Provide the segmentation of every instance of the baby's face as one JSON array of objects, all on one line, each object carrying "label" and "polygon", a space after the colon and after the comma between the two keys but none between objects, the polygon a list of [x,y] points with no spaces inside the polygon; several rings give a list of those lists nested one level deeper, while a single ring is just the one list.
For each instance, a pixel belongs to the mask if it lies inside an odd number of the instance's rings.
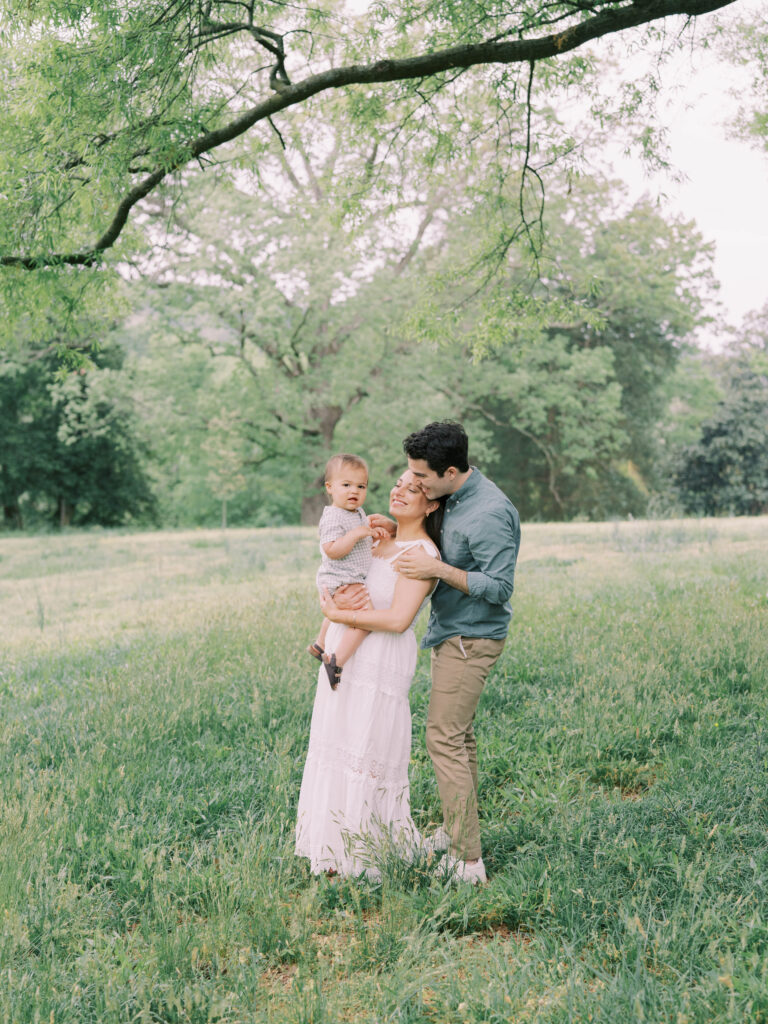
[{"label": "baby's face", "polygon": [[334,506],[348,510],[353,511],[362,505],[366,496],[368,477],[364,468],[346,465],[325,484],[328,493]]}]

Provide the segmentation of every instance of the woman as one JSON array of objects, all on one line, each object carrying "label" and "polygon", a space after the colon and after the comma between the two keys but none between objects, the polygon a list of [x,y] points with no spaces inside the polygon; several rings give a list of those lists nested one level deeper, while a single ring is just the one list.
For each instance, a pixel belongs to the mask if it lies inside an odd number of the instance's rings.
[{"label": "woman", "polygon": [[389,510],[398,525],[394,537],[377,543],[366,583],[372,606],[359,611],[341,610],[327,594],[321,602],[324,614],[331,622],[326,639],[326,652],[333,653],[347,625],[371,631],[345,667],[342,682],[335,692],[329,687],[325,667],[320,668],[309,743],[299,799],[295,854],[309,858],[312,871],[379,877],[372,861],[379,848],[392,843],[405,852],[420,840],[410,815],[408,772],[411,742],[411,721],[408,693],[416,666],[417,646],[412,625],[434,586],[434,580],[413,580],[398,575],[393,564],[406,549],[420,545],[436,556],[443,505],[425,497],[411,471],[405,471],[391,491]]}]

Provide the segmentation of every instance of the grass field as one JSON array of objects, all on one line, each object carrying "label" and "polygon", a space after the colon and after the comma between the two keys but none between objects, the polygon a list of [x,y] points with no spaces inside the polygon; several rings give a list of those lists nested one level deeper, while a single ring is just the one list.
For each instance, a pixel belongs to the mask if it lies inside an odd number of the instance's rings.
[{"label": "grass field", "polygon": [[[381,884],[313,878],[293,853],[293,827],[316,674],[303,650],[315,627],[315,531],[298,529],[141,534],[95,533],[0,540],[0,1021],[5,1022],[430,1022],[768,1022],[768,519],[533,525],[524,529],[511,638],[478,710],[484,847],[490,883],[478,889],[445,885],[427,865],[386,864]],[[438,820],[437,794],[423,740],[429,664],[422,654],[411,697],[414,720],[412,806],[419,826]]]}]

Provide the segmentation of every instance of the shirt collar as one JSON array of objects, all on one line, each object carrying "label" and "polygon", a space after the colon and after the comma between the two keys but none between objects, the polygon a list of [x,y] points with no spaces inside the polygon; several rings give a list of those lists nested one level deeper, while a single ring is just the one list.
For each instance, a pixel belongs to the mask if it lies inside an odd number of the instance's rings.
[{"label": "shirt collar", "polygon": [[446,503],[447,508],[453,507],[461,501],[473,495],[476,491],[479,485],[482,474],[475,466],[470,466],[472,472],[459,489],[448,497]]}]

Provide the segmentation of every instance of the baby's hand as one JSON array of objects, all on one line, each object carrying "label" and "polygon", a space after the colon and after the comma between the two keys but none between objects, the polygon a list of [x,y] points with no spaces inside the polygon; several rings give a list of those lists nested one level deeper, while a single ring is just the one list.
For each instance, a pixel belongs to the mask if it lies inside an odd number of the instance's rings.
[{"label": "baby's hand", "polygon": [[374,527],[372,527],[368,524],[362,524],[354,529],[350,534],[358,539],[362,539],[368,537],[376,537],[377,535]]},{"label": "baby's hand", "polygon": [[389,531],[386,527],[380,526],[378,527],[372,527],[372,536],[377,540],[385,540],[389,539],[391,535]]},{"label": "baby's hand", "polygon": [[377,513],[372,513],[368,518],[370,525],[375,529],[385,529],[384,539],[388,536],[394,536],[396,529],[396,523],[392,520],[385,516]]}]

